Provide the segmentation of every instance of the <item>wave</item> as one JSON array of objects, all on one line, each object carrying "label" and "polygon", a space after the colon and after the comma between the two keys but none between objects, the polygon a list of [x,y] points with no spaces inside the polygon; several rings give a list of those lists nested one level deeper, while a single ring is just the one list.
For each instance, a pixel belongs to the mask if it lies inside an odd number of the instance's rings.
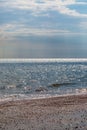
[{"label": "wave", "polygon": [[71,85],[75,85],[77,83],[71,83],[67,82],[65,83],[55,83],[48,86],[49,87],[58,87]]}]

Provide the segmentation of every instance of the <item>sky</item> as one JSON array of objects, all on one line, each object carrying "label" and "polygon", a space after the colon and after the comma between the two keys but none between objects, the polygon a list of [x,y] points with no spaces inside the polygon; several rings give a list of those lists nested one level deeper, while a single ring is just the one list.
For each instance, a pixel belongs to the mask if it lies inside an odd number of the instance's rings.
[{"label": "sky", "polygon": [[0,0],[0,58],[87,58],[87,0]]}]

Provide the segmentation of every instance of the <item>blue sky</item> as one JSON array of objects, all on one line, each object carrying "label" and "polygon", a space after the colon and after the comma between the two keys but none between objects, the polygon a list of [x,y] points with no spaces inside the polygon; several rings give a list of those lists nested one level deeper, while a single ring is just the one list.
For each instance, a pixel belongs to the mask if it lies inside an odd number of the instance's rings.
[{"label": "blue sky", "polygon": [[78,58],[87,58],[87,0],[0,0],[0,58],[71,58],[69,57]]}]

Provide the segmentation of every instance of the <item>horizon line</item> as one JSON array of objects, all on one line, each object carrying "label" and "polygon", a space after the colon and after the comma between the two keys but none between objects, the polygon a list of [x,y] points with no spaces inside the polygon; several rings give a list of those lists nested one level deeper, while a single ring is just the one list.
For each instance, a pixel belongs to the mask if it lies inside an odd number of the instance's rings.
[{"label": "horizon line", "polygon": [[87,62],[87,58],[1,58],[0,61],[0,63],[16,63],[14,62],[18,63],[22,63],[25,62],[23,63],[31,62],[29,63],[34,62]]}]

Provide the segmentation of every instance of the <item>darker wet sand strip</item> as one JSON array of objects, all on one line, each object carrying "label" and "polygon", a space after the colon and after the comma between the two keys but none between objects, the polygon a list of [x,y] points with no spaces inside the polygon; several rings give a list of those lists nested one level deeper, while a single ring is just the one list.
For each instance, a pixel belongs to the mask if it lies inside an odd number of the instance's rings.
[{"label": "darker wet sand strip", "polygon": [[0,105],[0,130],[76,130],[86,130],[87,128],[87,95],[75,95],[71,96],[56,97],[41,99],[37,99],[27,100],[29,99],[16,101],[1,102]]}]

